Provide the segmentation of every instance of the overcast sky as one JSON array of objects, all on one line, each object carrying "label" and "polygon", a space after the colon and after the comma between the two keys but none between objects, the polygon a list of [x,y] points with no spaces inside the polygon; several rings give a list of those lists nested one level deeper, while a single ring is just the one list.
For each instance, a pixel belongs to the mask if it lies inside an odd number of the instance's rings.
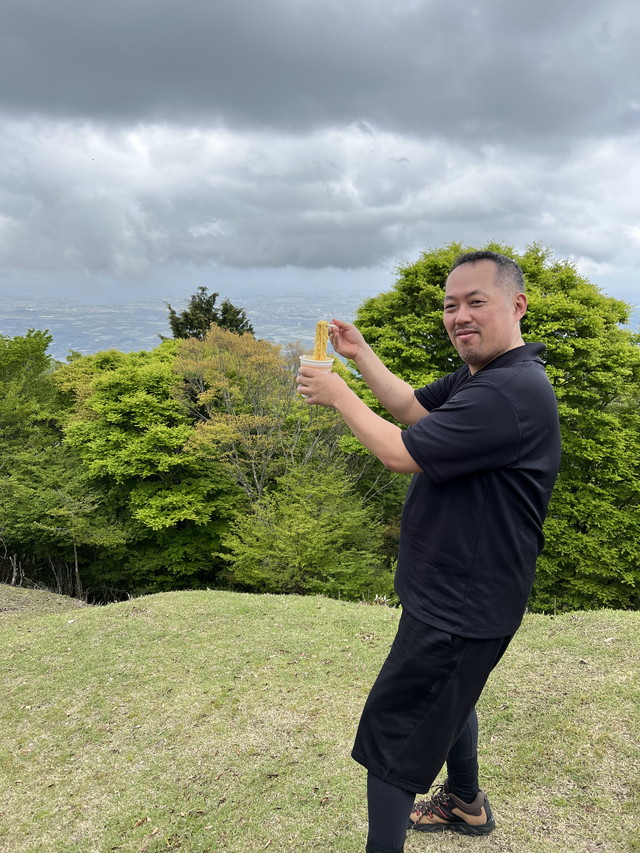
[{"label": "overcast sky", "polygon": [[172,282],[203,283],[224,291],[225,282],[250,282],[252,287],[274,287],[278,281],[337,282],[342,288],[368,280],[389,288],[396,264],[416,260],[420,252],[456,240],[476,247],[492,239],[521,249],[536,240],[568,259],[606,292],[640,304],[640,11],[636,0],[247,0],[3,0],[0,53],[0,289],[6,293],[20,287],[59,295],[75,288],[102,299],[110,292],[133,296],[160,288],[169,296]]}]

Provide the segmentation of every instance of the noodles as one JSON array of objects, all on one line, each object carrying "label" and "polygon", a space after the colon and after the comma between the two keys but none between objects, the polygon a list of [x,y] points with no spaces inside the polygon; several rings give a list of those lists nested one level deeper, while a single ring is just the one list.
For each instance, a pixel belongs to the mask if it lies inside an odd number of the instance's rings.
[{"label": "noodles", "polygon": [[314,350],[313,355],[314,360],[322,361],[327,359],[328,329],[328,325],[327,321],[319,321],[316,326]]}]

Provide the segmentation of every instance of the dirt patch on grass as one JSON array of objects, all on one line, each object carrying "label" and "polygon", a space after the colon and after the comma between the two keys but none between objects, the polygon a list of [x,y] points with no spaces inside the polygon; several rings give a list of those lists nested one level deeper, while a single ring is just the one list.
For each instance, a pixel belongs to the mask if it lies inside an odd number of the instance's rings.
[{"label": "dirt patch on grass", "polygon": [[6,584],[0,584],[0,619],[18,615],[37,616],[63,612],[88,606],[85,602],[71,597],[60,595],[43,590],[11,586]]}]

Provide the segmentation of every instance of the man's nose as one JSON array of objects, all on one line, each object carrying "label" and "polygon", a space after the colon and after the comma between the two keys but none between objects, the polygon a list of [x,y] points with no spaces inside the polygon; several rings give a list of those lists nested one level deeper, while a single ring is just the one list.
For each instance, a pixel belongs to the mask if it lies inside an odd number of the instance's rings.
[{"label": "man's nose", "polygon": [[471,316],[469,309],[466,305],[460,305],[456,314],[456,324],[462,324],[470,322]]}]

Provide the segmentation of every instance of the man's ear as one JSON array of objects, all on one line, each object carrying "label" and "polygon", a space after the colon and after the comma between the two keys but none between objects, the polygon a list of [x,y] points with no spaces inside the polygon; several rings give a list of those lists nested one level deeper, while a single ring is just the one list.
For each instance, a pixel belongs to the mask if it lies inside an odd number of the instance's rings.
[{"label": "man's ear", "polygon": [[514,308],[517,320],[519,320],[526,314],[528,302],[526,294],[522,292],[517,292],[514,302]]}]

